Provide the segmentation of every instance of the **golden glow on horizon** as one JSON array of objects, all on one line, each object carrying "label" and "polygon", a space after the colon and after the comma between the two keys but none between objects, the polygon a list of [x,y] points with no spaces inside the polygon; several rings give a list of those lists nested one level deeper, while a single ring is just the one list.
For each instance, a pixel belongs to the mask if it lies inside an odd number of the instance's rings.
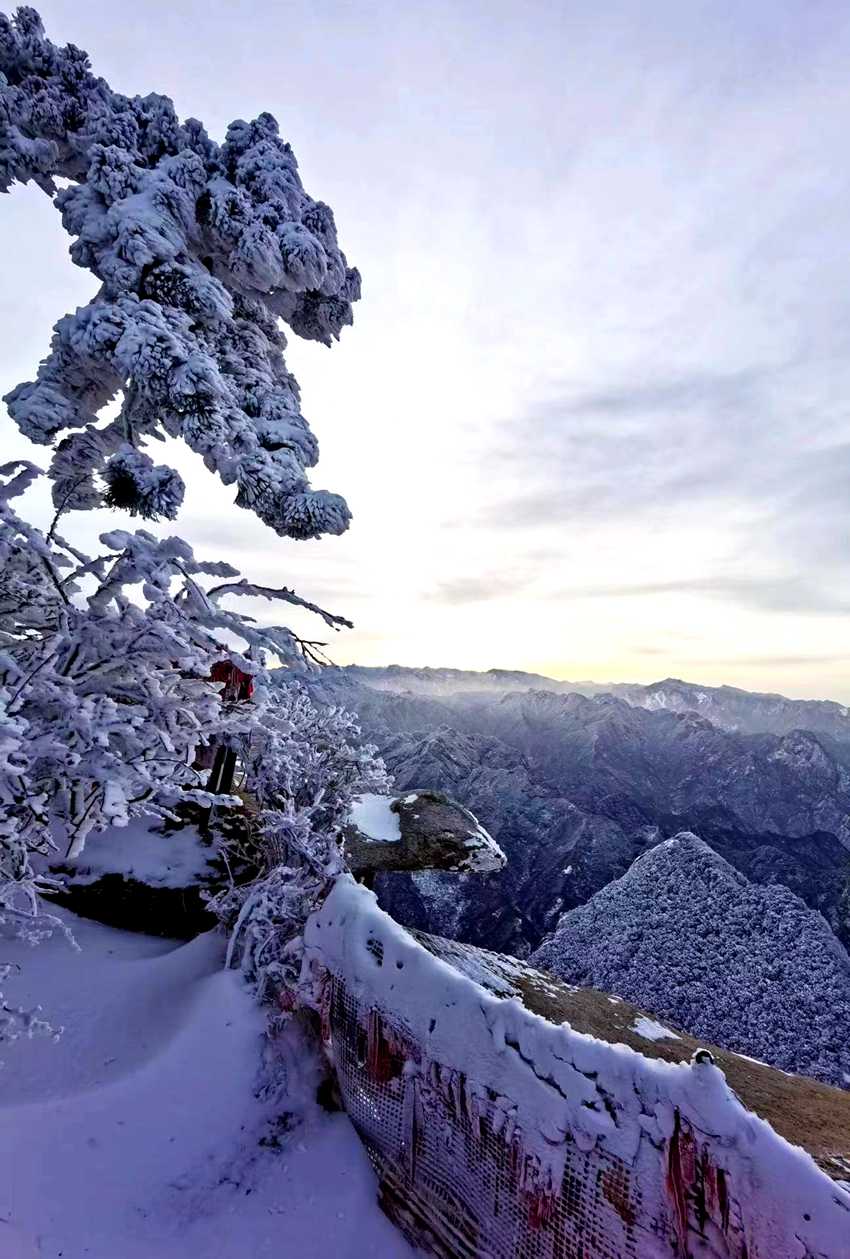
[{"label": "golden glow on horizon", "polygon": [[[341,40],[357,40],[358,57],[342,57],[310,5],[267,9],[265,49],[284,46],[297,25],[299,51],[281,78],[278,56],[259,50],[235,10],[208,5],[203,25],[175,5],[140,47],[70,0],[55,0],[45,14],[57,36],[89,46],[99,69],[122,91],[165,90],[219,135],[230,118],[272,108],[292,140],[308,190],[332,204],[344,247],[365,278],[354,322],[331,352],[290,335],[287,356],[323,454],[313,484],[346,494],[355,515],[349,535],[307,544],[282,542],[231,503],[233,496],[184,451],[177,460],[188,481],[187,505],[176,527],[207,557],[228,559],[261,583],[284,585],[356,621],[353,633],[333,637],[330,654],[340,662],[520,669],[575,680],[651,681],[665,676],[850,701],[848,499],[850,359],[846,352],[846,230],[838,207],[850,196],[843,75],[850,48],[850,25],[837,14],[791,58],[772,12],[740,9],[734,68],[724,34],[685,7],[565,16],[561,6],[505,9],[500,24],[478,21],[473,6],[454,6],[439,37],[403,7],[336,14]],[[57,214],[39,191],[18,187],[2,204],[0,227],[16,245],[5,256],[7,292],[17,295],[0,338],[0,392],[32,376],[57,317],[91,295],[90,277],[71,265]],[[463,76],[439,77],[447,37],[470,51]],[[4,422],[4,455],[43,459]],[[87,544],[116,517],[79,522]],[[333,70],[333,91],[316,93],[317,68]],[[209,76],[209,66],[227,63],[227,76]]]}]

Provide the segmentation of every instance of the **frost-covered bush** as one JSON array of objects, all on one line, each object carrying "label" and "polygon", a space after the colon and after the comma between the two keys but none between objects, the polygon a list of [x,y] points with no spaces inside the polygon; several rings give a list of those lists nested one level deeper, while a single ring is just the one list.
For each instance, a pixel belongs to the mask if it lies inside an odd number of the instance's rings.
[{"label": "frost-covered bush", "polygon": [[[32,864],[32,853],[26,843],[17,836],[7,837],[0,832],[0,950],[4,938],[20,939],[34,946],[58,931],[65,935],[72,947],[76,947],[73,937],[64,924],[54,915],[43,911],[40,898],[58,886],[55,880],[34,870]],[[58,1036],[62,1029],[56,1028],[41,1016],[41,1007],[27,1008],[7,1002],[2,987],[12,970],[12,965],[3,962],[0,952],[0,1045],[23,1037]]]},{"label": "frost-covered bush", "polygon": [[363,744],[355,717],[339,708],[318,708],[304,691],[280,672],[269,675],[263,720],[241,751],[249,791],[259,806],[261,865],[257,878],[244,885],[233,885],[212,899],[211,906],[231,930],[228,961],[238,954],[245,973],[249,974],[263,994],[271,986],[295,986],[302,949],[301,931],[307,917],[343,865],[338,836],[355,796],[368,791],[386,791],[390,785],[387,774],[373,747]]},{"label": "frost-covered bush", "polygon": [[[177,802],[212,803],[196,760],[199,749],[214,740],[234,745],[248,765],[248,789],[270,777],[302,772],[316,810],[346,794],[344,726],[335,730],[333,757],[325,749],[322,717],[312,718],[282,687],[269,684],[264,658],[292,668],[305,667],[304,644],[285,626],[262,626],[226,605],[229,595],[260,594],[312,609],[333,628],[345,622],[304,602],[286,588],[278,591],[246,584],[228,564],[198,562],[185,541],[117,530],[101,535],[102,553],[91,559],[57,534],[45,535],[17,513],[12,503],[40,473],[32,465],[19,463],[0,467],[0,927],[19,926],[38,932],[39,895],[51,888],[33,872],[32,859],[45,858],[60,845],[66,856],[77,856],[90,832],[123,825],[139,814],[169,816]],[[210,677],[212,666],[226,656],[257,681],[251,704],[226,703]],[[328,772],[322,779],[316,767],[328,760]],[[310,745],[296,756],[299,737]],[[264,769],[264,748],[272,760]]]},{"label": "frost-covered bush", "polygon": [[618,994],[694,1034],[786,1070],[802,1073],[839,1085],[850,1086],[850,959],[824,919],[784,886],[755,886],[697,837],[684,832],[639,857],[624,876],[602,889],[587,903],[564,915],[555,934],[532,955],[531,961],[565,980]]},{"label": "frost-covered bush", "polygon": [[[182,498],[182,484],[174,469],[155,465],[138,447],[165,434],[185,440],[226,483],[238,485],[238,501],[280,534],[303,539],[346,530],[350,512],[340,496],[310,489],[306,472],[318,459],[318,444],[300,410],[298,385],[285,366],[280,318],[298,335],[329,344],[351,320],[351,303],[359,297],[360,279],[338,247],[333,212],[304,192],[293,153],[270,114],[232,123],[223,144],[213,142],[195,118],[181,122],[165,96],[124,97],[92,74],[84,51],[50,44],[35,10],[21,7],[12,21],[0,14],[0,190],[32,180],[52,198],[73,241],[70,256],[102,281],[92,302],[58,321],[50,351],[35,379],[8,394],[9,410],[23,432],[36,443],[59,444],[50,469],[57,508],[88,508],[111,501],[145,516],[174,518]],[[105,423],[100,412],[119,393],[123,401],[117,418]],[[71,181],[57,192],[56,180]]]}]

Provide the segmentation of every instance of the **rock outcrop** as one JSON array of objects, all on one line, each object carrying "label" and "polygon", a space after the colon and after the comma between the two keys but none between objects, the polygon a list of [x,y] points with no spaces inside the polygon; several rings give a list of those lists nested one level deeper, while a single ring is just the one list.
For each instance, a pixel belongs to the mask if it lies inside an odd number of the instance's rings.
[{"label": "rock outcrop", "polygon": [[[435,870],[468,873],[491,873],[502,868],[506,859],[504,853],[474,815],[464,806],[435,790],[420,789],[395,798],[386,797],[384,802],[391,819],[397,819],[397,835],[390,832],[380,809],[382,798],[375,798],[371,812],[355,809],[343,831],[344,852],[350,868],[359,877],[382,871],[410,871]],[[371,829],[368,820],[371,815],[379,823]]]}]

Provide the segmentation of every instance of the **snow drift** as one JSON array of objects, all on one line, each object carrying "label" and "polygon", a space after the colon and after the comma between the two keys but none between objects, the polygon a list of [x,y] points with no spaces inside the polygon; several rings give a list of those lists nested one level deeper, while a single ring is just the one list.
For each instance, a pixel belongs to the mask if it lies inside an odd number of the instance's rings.
[{"label": "snow drift", "polygon": [[63,914],[83,947],[76,953],[57,937],[32,950],[17,942],[2,944],[2,956],[22,966],[7,985],[11,999],[43,1002],[66,1028],[61,1041],[4,1044],[0,1074],[0,1254],[3,1259],[181,1259],[192,1254],[211,1259],[327,1259],[413,1259],[407,1246],[376,1207],[374,1177],[347,1118],[322,1113],[313,1100],[319,1064],[308,1045],[268,1038],[265,1015],[237,973],[223,971],[224,940],[214,933],[177,948],[170,942],[115,930]]}]

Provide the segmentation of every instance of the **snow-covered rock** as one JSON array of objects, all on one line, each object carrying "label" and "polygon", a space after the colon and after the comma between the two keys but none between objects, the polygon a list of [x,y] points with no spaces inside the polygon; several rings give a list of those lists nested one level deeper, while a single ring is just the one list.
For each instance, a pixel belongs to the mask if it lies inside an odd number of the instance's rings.
[{"label": "snow-covered rock", "polygon": [[397,842],[401,840],[401,833],[399,815],[391,809],[394,800],[393,796],[382,796],[375,793],[366,793],[355,798],[347,818],[348,823],[357,830],[366,841]]},{"label": "snow-covered rock", "polygon": [[119,928],[174,939],[190,939],[216,925],[203,897],[225,881],[227,872],[216,839],[205,839],[191,823],[165,833],[159,819],[142,817],[132,820],[126,827],[113,827],[93,835],[79,856],[52,865],[51,872],[60,878],[61,890],[54,894],[57,901],[77,914]]},{"label": "snow-covered rock", "polygon": [[67,886],[87,886],[108,874],[116,874],[155,887],[182,888],[221,877],[221,870],[214,865],[219,855],[217,842],[213,839],[203,839],[195,825],[187,824],[166,834],[156,819],[139,818],[124,827],[116,827],[92,836],[82,853],[67,864]]},{"label": "snow-covered rock", "polygon": [[428,789],[418,789],[399,797],[364,795],[355,799],[344,831],[345,853],[351,869],[362,873],[390,870],[431,870],[454,871],[472,874],[490,873],[503,868],[505,855],[474,814],[462,805],[439,792]]}]

